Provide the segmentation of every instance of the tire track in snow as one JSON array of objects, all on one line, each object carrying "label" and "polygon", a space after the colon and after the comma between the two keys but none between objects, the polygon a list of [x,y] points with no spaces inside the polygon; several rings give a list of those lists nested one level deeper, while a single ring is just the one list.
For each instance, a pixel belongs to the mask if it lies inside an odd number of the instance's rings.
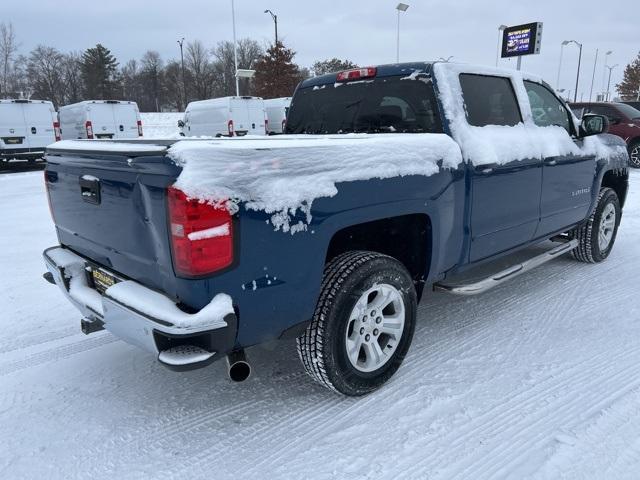
[{"label": "tire track in snow", "polygon": [[56,361],[65,359],[77,354],[92,350],[119,340],[117,338],[107,334],[103,334],[93,338],[88,338],[68,344],[57,346],[29,355],[22,359],[4,362],[0,364],[0,376],[4,376],[25,369]]},{"label": "tire track in snow", "polygon": [[[523,463],[530,455],[532,450],[538,450],[549,441],[549,430],[540,430],[540,427],[557,425],[562,419],[569,418],[578,414],[582,405],[595,396],[596,389],[585,388],[583,392],[589,392],[590,396],[586,398],[578,395],[567,401],[566,397],[561,397],[541,411],[534,414],[529,414],[525,422],[522,417],[502,430],[498,429],[494,430],[497,435],[502,435],[501,444],[494,449],[500,451],[508,446],[510,451],[509,458],[487,455],[477,457],[478,461],[470,464],[462,473],[471,479],[494,478],[513,472],[513,467]],[[616,374],[609,377],[602,376],[593,381],[585,383],[590,387],[614,386],[636,369],[632,365],[624,370],[619,370]],[[617,398],[640,386],[640,379],[631,384],[626,388],[616,391],[615,396]],[[504,438],[504,434],[508,431],[519,432],[508,442]],[[538,417],[535,421],[531,422],[531,417]],[[605,389],[599,390],[604,393]]]},{"label": "tire track in snow", "polygon": [[[502,402],[496,403],[488,410],[473,419],[467,427],[456,430],[444,438],[437,438],[438,442],[448,446],[448,450],[457,452],[457,463],[461,463],[462,453],[465,447],[473,438],[486,437],[490,433],[491,437],[501,439],[508,443],[510,452],[514,447],[513,437],[500,435],[511,428],[519,432],[524,430],[513,427],[522,423],[528,426],[532,415],[523,418],[522,411],[529,412],[542,401],[551,398],[556,398],[543,412],[563,411],[562,415],[553,413],[551,418],[564,417],[566,413],[565,405],[579,405],[583,400],[581,394],[591,392],[590,388],[575,389],[575,386],[615,383],[609,380],[627,376],[636,367],[632,365],[621,371],[617,362],[629,356],[630,351],[623,351],[613,356],[608,352],[603,352],[596,356],[573,365],[568,369],[564,367],[558,369],[541,382],[518,392]],[[407,473],[406,479],[424,472],[425,461],[416,463]],[[601,376],[590,382],[597,373],[584,367],[592,362],[596,365],[604,364],[609,366],[600,371]],[[447,457],[447,452],[441,452],[441,462],[434,462],[429,457],[430,471],[441,465]],[[492,456],[479,454],[475,451],[467,452],[466,457],[478,457],[480,462]],[[472,479],[482,478],[477,468],[469,468],[457,474],[465,473],[470,470]],[[568,399],[558,394],[558,390],[566,390],[574,400]],[[630,353],[636,353],[635,359],[640,353],[640,348],[636,348]],[[501,452],[500,447],[494,447],[490,450]],[[427,448],[437,439],[435,439],[423,446]],[[523,442],[530,444],[530,438]],[[611,375],[612,372],[620,372],[615,375]],[[452,474],[450,469],[446,474]],[[610,362],[604,363],[605,358]]]}]

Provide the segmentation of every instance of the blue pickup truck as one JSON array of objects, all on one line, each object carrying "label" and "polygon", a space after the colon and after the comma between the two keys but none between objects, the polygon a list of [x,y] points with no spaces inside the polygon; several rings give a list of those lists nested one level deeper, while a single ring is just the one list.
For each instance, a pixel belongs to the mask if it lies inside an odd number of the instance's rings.
[{"label": "blue pickup truck", "polygon": [[[586,114],[579,123],[550,87],[540,79],[512,71],[448,63],[418,62],[355,69],[306,79],[296,88],[284,136],[258,139],[248,137],[210,140],[64,141],[47,148],[45,182],[59,244],[44,251],[45,279],[57,285],[82,314],[81,328],[87,334],[103,329],[154,354],[163,365],[178,371],[203,367],[218,359],[227,358],[230,378],[237,381],[247,378],[251,368],[243,349],[278,338],[296,338],[299,355],[306,371],[320,384],[345,395],[363,395],[381,386],[396,372],[408,351],[414,331],[418,303],[426,287],[451,294],[475,295],[568,252],[581,262],[596,263],[605,260],[613,247],[628,188],[628,156],[623,141],[606,133],[606,117]],[[453,284],[452,275],[548,239],[554,241],[546,252],[474,283]]]}]

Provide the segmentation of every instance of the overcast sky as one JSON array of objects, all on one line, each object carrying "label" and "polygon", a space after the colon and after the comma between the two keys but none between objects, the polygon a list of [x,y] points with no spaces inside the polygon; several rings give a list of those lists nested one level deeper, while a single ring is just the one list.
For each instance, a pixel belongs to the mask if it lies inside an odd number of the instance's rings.
[{"label": "overcast sky", "polygon": [[[575,1],[563,0],[404,0],[411,6],[401,19],[401,61],[427,60],[453,56],[454,61],[494,65],[500,24],[512,25],[540,21],[544,23],[541,54],[523,57],[523,69],[541,75],[555,87],[561,41],[574,39],[584,44],[579,95],[589,96],[596,47],[600,50],[594,85],[594,93],[603,90],[604,52],[612,50],[608,65],[620,64],[613,72],[611,86],[620,81],[623,68],[640,52],[640,0]],[[164,59],[180,57],[176,40],[183,36],[188,40],[199,39],[211,47],[219,40],[232,40],[231,0],[155,0],[151,1],[127,0],[88,1],[84,0],[23,0],[5,3],[0,21],[13,22],[23,54],[40,43],[56,47],[63,51],[83,50],[99,42],[111,49],[122,65],[131,58],[138,58],[148,49],[158,50]],[[268,8],[278,15],[279,37],[297,52],[296,62],[309,67],[315,60],[333,57],[347,58],[361,65],[395,62],[396,36],[396,0],[329,0],[309,2],[298,0],[235,0],[237,37],[252,37],[264,44],[273,40],[273,21],[264,11]],[[574,89],[578,52],[577,46],[565,46],[560,88]],[[500,65],[515,68],[515,61],[500,60]]]}]

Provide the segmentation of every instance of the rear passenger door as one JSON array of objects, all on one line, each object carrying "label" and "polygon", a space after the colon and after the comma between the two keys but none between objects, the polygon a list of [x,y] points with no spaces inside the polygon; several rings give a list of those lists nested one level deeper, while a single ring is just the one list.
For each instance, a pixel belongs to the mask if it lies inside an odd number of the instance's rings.
[{"label": "rear passenger door", "polygon": [[[541,221],[537,237],[555,233],[584,219],[591,204],[592,188],[594,182],[596,165],[595,156],[582,153],[583,140],[577,139],[575,129],[568,110],[565,106],[548,87],[539,83],[525,80],[524,85],[530,101],[534,123],[543,132],[546,127],[561,127],[566,138],[557,138],[558,143],[564,141],[570,149],[573,142],[579,149],[573,149],[576,153],[544,157],[542,191],[540,208],[541,214]],[[540,141],[545,141],[545,137],[541,134]]]},{"label": "rear passenger door", "polygon": [[[513,152],[513,159],[500,164],[475,164],[471,157],[470,171],[472,192],[471,207],[471,237],[470,262],[477,261],[531,241],[539,224],[539,208],[542,178],[542,161],[538,158],[518,160]],[[507,152],[512,151],[508,136],[494,135],[491,130],[493,126],[512,127],[523,122],[522,116],[511,80],[505,77],[471,74],[460,74],[460,80],[468,123],[473,127],[487,127],[487,129],[476,129],[473,134],[478,137],[487,136],[493,148]]]}]

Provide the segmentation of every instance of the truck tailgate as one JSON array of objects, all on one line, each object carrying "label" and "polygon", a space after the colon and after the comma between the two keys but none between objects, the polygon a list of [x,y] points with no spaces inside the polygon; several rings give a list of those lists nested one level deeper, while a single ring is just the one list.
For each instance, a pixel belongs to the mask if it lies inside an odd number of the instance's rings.
[{"label": "truck tailgate", "polygon": [[99,264],[149,286],[171,292],[174,279],[167,228],[166,188],[175,181],[181,169],[165,155],[166,145],[132,144],[128,152],[126,143],[120,143],[115,150],[99,150],[99,142],[87,143],[87,149],[67,149],[68,141],[47,149],[45,178],[48,189],[51,208],[60,243]]}]

